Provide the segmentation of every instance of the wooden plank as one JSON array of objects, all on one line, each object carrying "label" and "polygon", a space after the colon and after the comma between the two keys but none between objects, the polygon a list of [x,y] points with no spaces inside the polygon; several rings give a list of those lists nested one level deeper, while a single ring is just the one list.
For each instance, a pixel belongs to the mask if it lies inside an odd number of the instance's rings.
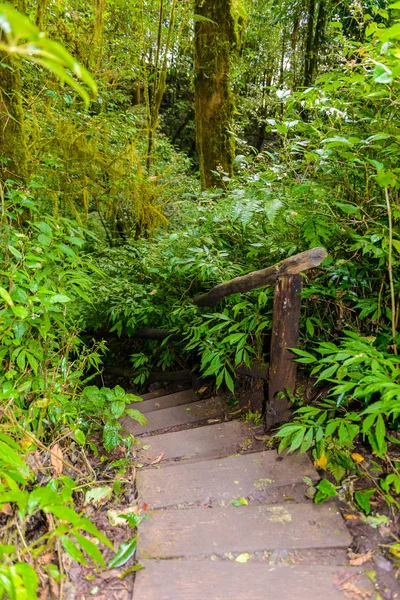
[{"label": "wooden plank", "polygon": [[360,569],[345,567],[303,566],[284,566],[274,567],[265,562],[250,562],[243,564],[227,561],[191,561],[187,560],[161,561],[141,561],[145,568],[136,574],[133,600],[296,600],[345,600],[346,596],[342,593],[346,582],[352,581],[354,594],[357,589],[369,591],[369,595],[360,593],[359,598],[373,597],[373,588],[370,582],[360,573]]},{"label": "wooden plank", "polygon": [[214,555],[222,556],[227,553],[260,552],[284,549],[288,550],[330,548],[347,548],[353,541],[335,504],[316,505],[311,503],[300,504],[270,505],[229,507],[176,509],[148,511],[149,518],[141,524],[138,545],[139,557],[144,559],[165,558],[191,558]]},{"label": "wooden plank", "polygon": [[241,446],[246,444],[247,440],[251,438],[251,433],[248,425],[238,421],[231,421],[193,429],[140,438],[142,448],[138,452],[138,459],[140,463],[147,464],[156,459],[162,454],[163,460],[198,459],[218,458],[238,452]]},{"label": "wooden plank", "polygon": [[242,497],[266,501],[271,497],[278,487],[283,486],[290,489],[290,486],[303,485],[303,477],[307,476],[316,481],[320,478],[307,455],[287,455],[282,459],[275,450],[199,462],[195,465],[186,463],[142,471],[138,471],[136,481],[139,497],[149,505],[150,509],[163,508],[184,504],[196,504],[223,503],[228,506],[234,498]]},{"label": "wooden plank", "polygon": [[[153,411],[146,415],[148,422],[144,427],[130,417],[123,418],[121,422],[128,431],[136,436],[186,424],[192,424],[204,421],[210,419],[222,418],[226,409],[226,400],[216,397],[201,401],[188,403],[180,406]],[[139,403],[136,407],[140,410]]]},{"label": "wooden plank", "polygon": [[293,360],[294,356],[288,349],[297,347],[298,343],[302,284],[302,279],[300,275],[292,275],[290,276],[280,277],[275,288],[273,314],[273,323],[271,341],[268,398],[266,413],[266,424],[268,428],[278,423],[289,420],[291,409],[291,401],[285,396],[277,399],[277,394],[287,389],[294,391],[296,379],[296,364]]},{"label": "wooden plank", "polygon": [[246,292],[259,287],[274,285],[279,277],[286,275],[294,275],[306,270],[316,267],[327,257],[326,249],[317,247],[290,257],[270,267],[241,276],[220,284],[216,286],[210,291],[194,298],[193,303],[199,306],[213,306],[224,297],[231,294]]},{"label": "wooden plank", "polygon": [[194,402],[199,400],[199,397],[194,390],[190,389],[189,390],[181,391],[165,395],[153,397],[144,401],[131,404],[130,407],[138,409],[144,414],[154,411],[160,410]]},{"label": "wooden plank", "polygon": [[148,392],[144,394],[138,394],[134,391],[129,390],[129,393],[132,393],[137,395],[141,397],[144,401],[149,399],[158,398],[162,396],[167,396],[173,393],[177,393],[180,391],[186,391],[192,388],[186,388],[171,392],[162,387],[161,387],[151,392]]}]

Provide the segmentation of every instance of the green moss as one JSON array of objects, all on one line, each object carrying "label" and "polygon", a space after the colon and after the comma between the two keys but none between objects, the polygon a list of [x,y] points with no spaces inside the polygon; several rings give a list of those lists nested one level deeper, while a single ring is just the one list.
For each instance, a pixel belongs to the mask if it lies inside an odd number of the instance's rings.
[{"label": "green moss", "polygon": [[2,180],[11,179],[15,179],[21,181],[26,181],[28,177],[28,154],[24,124],[24,114],[22,102],[22,85],[20,72],[16,61],[13,57],[0,55],[0,63],[5,66],[0,66],[0,175]]},{"label": "green moss", "polygon": [[195,86],[196,139],[199,158],[202,187],[204,188],[221,185],[221,178],[212,173],[218,171],[231,175],[233,170],[234,148],[234,141],[231,133],[232,125],[233,102],[229,84],[230,64],[230,54],[233,47],[236,43],[235,22],[233,15],[233,0],[195,0],[195,12],[201,18],[195,22],[195,69],[196,73]]}]

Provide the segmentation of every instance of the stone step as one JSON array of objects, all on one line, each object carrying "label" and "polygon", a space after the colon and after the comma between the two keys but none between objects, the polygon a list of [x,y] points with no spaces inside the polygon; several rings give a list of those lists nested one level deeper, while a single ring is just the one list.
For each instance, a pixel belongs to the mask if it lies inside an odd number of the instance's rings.
[{"label": "stone step", "polygon": [[199,395],[194,390],[190,389],[188,390],[182,391],[160,396],[154,396],[142,402],[134,403],[129,407],[136,408],[144,414],[173,407],[191,403],[192,402],[199,401]]},{"label": "stone step", "polygon": [[140,438],[142,447],[138,452],[138,462],[146,465],[162,456],[162,460],[201,459],[218,458],[234,454],[252,443],[252,435],[249,425],[238,421],[231,421],[197,428]]},{"label": "stone step", "polygon": [[312,502],[301,504],[289,503],[285,505],[231,506],[224,508],[191,508],[184,510],[177,509],[149,511],[149,518],[141,524],[138,545],[139,558],[189,558],[214,555],[222,556],[228,553],[260,552],[283,549],[287,550],[349,547],[352,540],[345,526],[337,507],[333,502],[315,506]]},{"label": "stone step", "polygon": [[318,475],[307,455],[295,455],[279,456],[275,450],[198,462],[195,466],[185,462],[175,465],[138,471],[136,480],[139,498],[147,503],[151,509],[163,508],[180,505],[205,504],[215,503],[229,505],[233,499],[240,497],[262,501],[275,501],[277,488],[284,487],[286,493],[290,488],[303,483],[303,477],[307,476],[316,481],[318,480]]},{"label": "stone step", "polygon": [[[148,422],[144,427],[130,417],[123,418],[122,423],[129,432],[136,436],[148,433],[151,433],[174,427],[196,423],[211,419],[218,419],[222,418],[227,407],[225,399],[216,397],[196,402],[191,402],[178,406],[156,410],[146,414]],[[134,407],[140,409],[140,403],[136,403]]]},{"label": "stone step", "polygon": [[[145,568],[136,574],[134,598],[138,600],[316,600],[344,600],[348,598],[372,598],[372,586],[358,570],[353,568],[288,566],[272,567],[267,563],[249,562],[242,564],[226,561],[205,561],[172,560],[168,561],[141,561]],[[343,594],[350,589],[352,595]],[[360,589],[359,595],[355,594]]]}]

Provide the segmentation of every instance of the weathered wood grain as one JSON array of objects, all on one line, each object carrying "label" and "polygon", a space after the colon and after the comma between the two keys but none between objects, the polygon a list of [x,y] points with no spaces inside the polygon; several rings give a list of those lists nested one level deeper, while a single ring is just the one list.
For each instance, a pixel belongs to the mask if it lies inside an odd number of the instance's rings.
[{"label": "weathered wood grain", "polygon": [[286,390],[294,391],[296,380],[296,364],[293,360],[294,356],[289,349],[298,346],[302,282],[302,277],[298,275],[280,277],[275,287],[273,313],[273,323],[271,339],[268,399],[266,413],[266,424],[268,428],[278,423],[287,421],[290,416],[291,402],[285,394],[278,399],[277,394]]},{"label": "weathered wood grain", "polygon": [[373,587],[366,577],[359,574],[359,569],[344,567],[306,566],[272,566],[265,562],[250,562],[243,564],[226,561],[192,561],[188,560],[158,561],[146,561],[141,561],[145,569],[136,574],[134,600],[315,600],[345,600],[346,597],[341,590],[342,585],[349,581],[353,584],[353,590],[367,590],[369,595],[359,593],[361,597],[373,597]]},{"label": "weathered wood grain", "polygon": [[[144,427],[130,417],[125,417],[121,422],[128,431],[136,436],[182,425],[200,422],[210,419],[222,418],[227,407],[225,399],[217,397],[199,401],[153,411],[146,414],[148,422]],[[140,404],[134,407],[140,409]]]},{"label": "weathered wood grain", "polygon": [[281,549],[287,550],[329,548],[347,548],[351,543],[352,539],[335,504],[328,504],[321,505],[287,503],[283,505],[240,506],[236,507],[192,508],[185,510],[170,509],[166,510],[148,511],[149,518],[141,524],[138,545],[139,558],[144,559],[212,556],[214,554],[222,556],[226,553],[259,552]]},{"label": "weathered wood grain", "polygon": [[303,485],[303,477],[308,476],[314,481],[318,481],[318,475],[307,455],[289,455],[280,458],[275,450],[261,452],[199,462],[195,465],[186,462],[158,469],[138,470],[136,481],[139,498],[147,503],[151,509],[166,508],[183,504],[203,504],[216,503],[229,505],[234,498],[245,497],[265,500],[275,495],[276,488]]},{"label": "weathered wood grain", "polygon": [[246,292],[259,287],[274,285],[279,277],[286,275],[294,275],[306,270],[317,267],[327,256],[326,249],[317,247],[290,257],[270,267],[241,276],[220,284],[216,286],[209,292],[196,297],[193,301],[197,306],[212,306],[226,296],[232,294]]},{"label": "weathered wood grain", "polygon": [[217,458],[237,453],[241,447],[246,445],[251,436],[250,428],[247,424],[236,421],[231,421],[198,428],[139,438],[143,447],[138,451],[138,460],[145,465],[156,459],[162,452],[163,460],[195,459],[194,460],[202,459]]}]

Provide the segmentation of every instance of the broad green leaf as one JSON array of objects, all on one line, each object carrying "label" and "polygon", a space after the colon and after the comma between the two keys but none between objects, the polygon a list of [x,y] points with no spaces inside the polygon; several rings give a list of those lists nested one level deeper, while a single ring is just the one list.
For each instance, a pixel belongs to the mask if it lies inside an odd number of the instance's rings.
[{"label": "broad green leaf", "polygon": [[355,492],[354,497],[357,503],[362,509],[367,516],[371,510],[370,499],[375,493],[377,489],[373,488],[369,489]]},{"label": "broad green leaf", "polygon": [[63,534],[60,538],[62,546],[67,553],[72,559],[81,564],[87,565],[88,564],[83,554],[79,549],[77,545],[71,540],[71,538]]},{"label": "broad green leaf", "polygon": [[105,569],[106,566],[104,559],[100,551],[96,545],[91,541],[87,538],[76,532],[74,532],[74,536],[76,540],[81,547],[87,554],[91,559],[99,564]]},{"label": "broad green leaf", "polygon": [[13,306],[14,304],[13,299],[12,301],[11,297],[7,291],[7,290],[0,286],[0,296],[5,302],[7,304],[10,306]]},{"label": "broad green leaf", "polygon": [[134,536],[130,541],[120,544],[119,548],[117,552],[113,558],[109,561],[108,566],[110,568],[116,568],[121,566],[125,564],[134,554],[136,550],[137,540],[137,536]]},{"label": "broad green leaf", "polygon": [[22,577],[27,594],[28,599],[32,599],[36,598],[37,591],[39,586],[39,579],[37,574],[34,568],[28,563],[19,562],[14,565],[17,573]]},{"label": "broad green leaf", "polygon": [[58,43],[45,37],[35,25],[26,17],[6,4],[0,4],[0,29],[4,34],[1,38],[0,47],[1,51],[23,57],[27,60],[38,64],[58,75],[61,81],[68,83],[83,99],[88,106],[89,96],[85,88],[69,74],[71,72],[86,85],[93,93],[97,93],[97,86],[90,74]]},{"label": "broad green leaf", "polygon": [[145,426],[148,422],[146,417],[138,410],[130,408],[128,408],[124,410],[126,414],[137,421],[143,426]]}]

